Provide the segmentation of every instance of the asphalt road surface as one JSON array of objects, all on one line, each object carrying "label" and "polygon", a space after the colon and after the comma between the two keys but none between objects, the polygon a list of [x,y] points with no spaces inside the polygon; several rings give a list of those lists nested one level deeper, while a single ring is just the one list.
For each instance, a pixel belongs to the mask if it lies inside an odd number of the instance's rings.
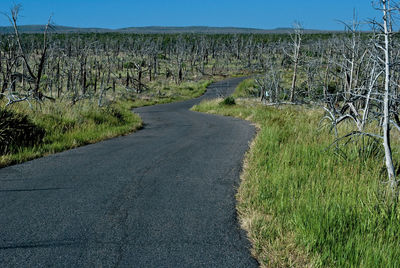
[{"label": "asphalt road surface", "polygon": [[239,177],[243,156],[255,132],[253,127],[241,120],[192,112],[187,110],[202,99],[230,94],[241,79],[235,78],[212,84],[203,97],[183,102],[135,109],[145,121],[145,127],[136,133],[42,158],[22,164],[0,169],[0,267],[258,267],[257,263],[249,254],[250,245],[237,223],[234,194],[239,183]]}]

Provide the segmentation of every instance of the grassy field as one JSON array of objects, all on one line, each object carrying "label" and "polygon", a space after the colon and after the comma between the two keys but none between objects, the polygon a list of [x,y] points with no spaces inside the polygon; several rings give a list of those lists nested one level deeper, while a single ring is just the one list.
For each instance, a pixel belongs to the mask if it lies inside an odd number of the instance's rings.
[{"label": "grassy field", "polygon": [[[0,141],[5,143],[11,138],[10,146],[0,156],[0,167],[23,162],[39,157],[96,142],[106,139],[130,133],[140,128],[142,124],[140,117],[132,112],[132,108],[163,103],[185,100],[200,96],[204,93],[211,80],[204,80],[195,82],[185,82],[180,84],[156,82],[150,86],[150,89],[140,94],[130,92],[117,95],[109,94],[104,101],[106,105],[99,107],[96,99],[90,99],[82,100],[73,105],[65,100],[58,100],[54,102],[47,101],[40,105],[34,105],[33,109],[25,102],[15,104],[3,110],[14,114],[13,118],[28,118],[26,122],[20,123],[17,128],[16,122],[10,120],[9,124],[1,128],[0,135]],[[44,137],[39,137],[37,143],[20,145],[14,135],[20,135],[18,139],[22,142],[36,137],[29,134],[33,129],[27,129],[27,121],[35,129],[40,133],[45,132]],[[8,128],[16,134],[1,133]],[[3,123],[10,118],[4,116]],[[5,107],[4,99],[0,106]],[[123,92],[122,89],[116,92]]]},{"label": "grassy field", "polygon": [[224,105],[222,100],[205,101],[194,107],[195,111],[232,116],[250,120],[258,125],[259,131],[245,159],[242,181],[237,194],[239,216],[242,227],[246,229],[253,246],[252,253],[264,267],[400,267],[400,239],[398,230],[400,229],[400,208],[386,201],[385,186],[382,182],[385,178],[380,147],[368,140],[357,140],[369,144],[361,151],[353,143],[339,151],[332,147],[333,137],[326,128],[317,128],[323,112],[318,109],[297,106],[276,108],[263,106],[254,101],[236,98],[236,105]]}]

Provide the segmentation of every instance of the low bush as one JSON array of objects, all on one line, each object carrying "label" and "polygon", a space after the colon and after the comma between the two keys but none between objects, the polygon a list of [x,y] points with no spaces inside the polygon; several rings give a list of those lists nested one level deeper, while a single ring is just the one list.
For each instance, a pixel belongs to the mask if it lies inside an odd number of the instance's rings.
[{"label": "low bush", "polygon": [[221,105],[226,105],[231,106],[229,105],[234,105],[236,104],[235,100],[232,96],[228,96],[230,97],[226,97],[223,101],[220,102]]},{"label": "low bush", "polygon": [[21,147],[30,147],[41,143],[45,134],[45,130],[41,127],[36,125],[25,115],[14,112],[10,110],[0,108],[0,154],[4,154],[13,152],[17,151]]}]

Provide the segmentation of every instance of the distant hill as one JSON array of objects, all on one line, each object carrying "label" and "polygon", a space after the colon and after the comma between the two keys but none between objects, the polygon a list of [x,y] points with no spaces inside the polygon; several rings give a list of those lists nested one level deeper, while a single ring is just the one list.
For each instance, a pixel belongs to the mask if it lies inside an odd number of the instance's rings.
[{"label": "distant hill", "polygon": [[[76,27],[60,26],[52,26],[49,30],[49,32],[64,33],[97,33],[112,32],[113,30],[106,29],[100,28],[80,28]],[[19,31],[22,33],[43,33],[45,29],[46,25],[23,25],[18,27]],[[9,26],[0,26],[0,34],[5,34],[14,32],[14,31],[13,27]]]},{"label": "distant hill", "polygon": [[[197,26],[175,27],[152,26],[142,27],[132,27],[117,29],[95,28],[83,28],[63,26],[53,26],[49,32],[64,33],[106,33],[108,32],[125,33],[156,34],[161,33],[169,34],[174,33],[193,33],[216,34],[276,34],[289,33],[293,31],[291,28],[279,28],[267,30],[265,29],[245,28],[231,27],[217,27]],[[44,33],[45,25],[23,25],[18,27],[21,33]],[[13,33],[13,28],[9,26],[0,26],[0,34]],[[304,33],[323,33],[332,32],[334,31],[329,31],[306,29],[305,28]]]},{"label": "distant hill", "polygon": [[[148,26],[150,27],[132,27],[119,29],[114,31],[120,32],[137,33],[194,33],[217,34],[260,34],[283,33],[288,33],[294,31],[289,28],[280,28],[267,30],[265,29],[248,28],[230,27],[216,27],[198,26],[176,27]],[[304,31],[309,33],[314,32],[323,32],[316,30],[306,30]]]}]

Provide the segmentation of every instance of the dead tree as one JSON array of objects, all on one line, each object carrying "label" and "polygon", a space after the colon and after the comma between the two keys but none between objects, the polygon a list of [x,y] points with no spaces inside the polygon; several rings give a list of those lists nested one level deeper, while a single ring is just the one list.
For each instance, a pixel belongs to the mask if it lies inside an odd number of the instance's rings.
[{"label": "dead tree", "polygon": [[303,30],[300,24],[299,23],[295,23],[294,27],[294,31],[295,32],[290,35],[292,40],[292,53],[289,53],[284,50],[285,54],[287,54],[291,59],[293,63],[293,73],[289,99],[290,102],[294,102],[295,96],[297,77],[298,73],[297,73],[300,60],[300,55],[302,42]]},{"label": "dead tree", "polygon": [[391,101],[391,97],[393,92],[392,87],[391,74],[392,70],[391,70],[393,62],[391,56],[391,37],[393,33],[392,24],[392,15],[394,11],[394,6],[391,5],[390,0],[381,0],[381,6],[383,14],[383,24],[384,46],[377,44],[384,54],[384,58],[379,60],[383,60],[385,68],[384,70],[385,78],[384,87],[383,110],[383,120],[382,125],[383,143],[385,154],[385,162],[388,175],[388,180],[389,186],[395,198],[397,198],[398,192],[398,182],[396,179],[396,174],[393,162],[392,156],[392,152],[390,136],[391,113],[390,109]]},{"label": "dead tree", "polygon": [[[337,137],[336,142],[345,139],[351,139],[355,137],[368,137],[382,142],[382,146],[387,174],[387,184],[393,200],[398,200],[398,182],[396,178],[396,171],[392,153],[391,138],[391,130],[396,129],[400,131],[399,109],[400,99],[396,91],[399,85],[394,78],[399,71],[400,56],[399,51],[395,52],[393,37],[393,17],[399,10],[394,2],[389,0],[380,0],[378,9],[384,14],[381,22],[373,21],[374,29],[378,29],[370,39],[366,49],[361,49],[362,53],[356,53],[357,49],[353,38],[352,46],[346,48],[350,51],[350,58],[342,54],[349,67],[342,66],[341,70],[345,75],[347,82],[343,84],[344,90],[327,96],[325,109],[326,113],[325,118],[330,120],[336,135],[338,135],[337,126],[343,122],[353,122],[355,129],[341,137]],[[375,131],[376,127],[380,127],[380,131]],[[367,128],[367,124],[372,126]]]},{"label": "dead tree", "polygon": [[[18,100],[23,100],[31,98],[41,102],[45,98],[52,100],[54,100],[53,98],[45,95],[40,91],[40,84],[41,80],[44,70],[48,47],[47,40],[48,42],[47,36],[48,30],[50,26],[51,16],[48,21],[45,27],[43,35],[43,45],[40,53],[40,57],[39,62],[36,62],[35,67],[31,67],[31,62],[28,57],[22,45],[21,39],[18,28],[17,23],[19,11],[21,6],[16,4],[11,10],[11,15],[6,15],[13,27],[15,39],[18,45],[19,51],[18,57],[23,58],[24,66],[27,70],[31,81],[34,81],[33,90],[31,91],[25,96]],[[25,76],[25,74],[17,74],[20,75]]]}]

